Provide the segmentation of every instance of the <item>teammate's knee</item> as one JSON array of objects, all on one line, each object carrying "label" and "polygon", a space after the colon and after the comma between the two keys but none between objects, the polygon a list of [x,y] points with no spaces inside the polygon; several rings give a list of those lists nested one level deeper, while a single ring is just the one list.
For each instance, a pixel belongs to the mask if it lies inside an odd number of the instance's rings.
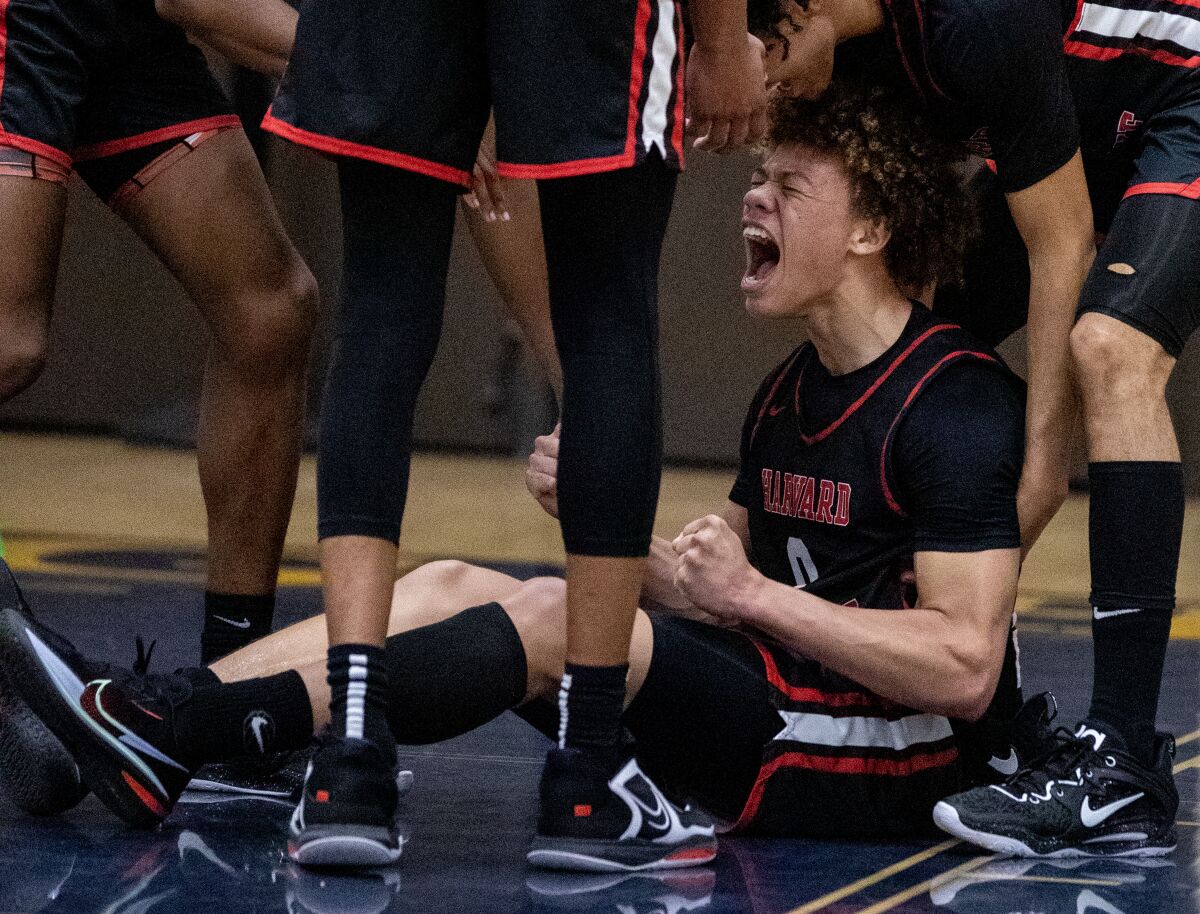
[{"label": "teammate's knee", "polygon": [[393,589],[394,596],[401,595],[416,585],[433,589],[439,592],[451,591],[462,584],[472,572],[473,567],[468,563],[457,560],[438,560],[421,566],[397,581]]},{"label": "teammate's knee", "polygon": [[239,319],[228,339],[219,343],[221,354],[245,376],[268,380],[302,371],[307,361],[309,347],[319,312],[319,291],[315,280],[306,266],[298,260],[269,291],[239,292]]},{"label": "teammate's knee", "polygon": [[0,402],[10,399],[29,387],[40,375],[45,365],[46,335],[43,330],[13,330],[7,331],[0,338]]},{"label": "teammate's knee", "polygon": [[1085,399],[1100,397],[1107,401],[1138,400],[1163,397],[1173,360],[1158,344],[1134,328],[1107,316],[1093,313],[1084,313],[1071,331],[1070,344],[1073,366]]}]

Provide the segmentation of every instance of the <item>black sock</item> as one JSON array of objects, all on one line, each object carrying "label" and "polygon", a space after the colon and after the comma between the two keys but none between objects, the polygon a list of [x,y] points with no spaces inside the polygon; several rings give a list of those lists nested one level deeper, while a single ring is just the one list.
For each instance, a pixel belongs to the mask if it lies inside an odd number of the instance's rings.
[{"label": "black sock", "polygon": [[1090,550],[1092,585],[1094,664],[1093,693],[1088,720],[1120,735],[1133,754],[1148,764],[1152,761],[1158,697],[1171,624],[1184,514],[1184,496],[1181,464],[1171,462],[1123,461],[1090,464]]},{"label": "black sock", "polygon": [[275,593],[260,595],[225,594],[207,591],[205,595],[204,625],[201,640],[201,663],[208,664],[241,648],[270,633],[275,605]]},{"label": "black sock", "polygon": [[328,648],[328,681],[331,691],[331,730],[338,737],[370,741],[390,756],[395,753],[395,741],[390,732],[387,719],[388,689],[387,657],[384,648],[361,644],[342,644]]},{"label": "black sock", "polygon": [[251,756],[301,749],[312,740],[313,722],[309,695],[300,676],[296,671],[287,671],[273,676],[230,683],[200,684],[202,677],[186,674],[194,685],[193,695],[176,709],[175,732],[180,748],[195,763],[217,762],[240,756]]},{"label": "black sock", "polygon": [[498,603],[491,603],[467,609],[449,619],[387,638],[386,646],[390,689],[389,720],[393,737],[402,744],[424,744],[443,740],[471,731],[521,702],[527,689],[527,663],[522,642],[509,616]]},{"label": "black sock", "polygon": [[588,666],[566,663],[559,698],[560,724],[558,746],[588,750],[610,750],[617,746],[619,740],[629,664],[604,667]]}]

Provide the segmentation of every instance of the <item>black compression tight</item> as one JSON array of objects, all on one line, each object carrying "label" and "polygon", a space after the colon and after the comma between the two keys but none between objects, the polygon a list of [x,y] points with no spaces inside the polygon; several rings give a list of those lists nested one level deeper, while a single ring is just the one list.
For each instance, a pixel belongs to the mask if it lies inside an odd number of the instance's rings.
[{"label": "black compression tight", "polygon": [[558,468],[558,506],[566,550],[573,555],[635,557],[647,554],[655,514],[661,470],[662,442],[657,319],[657,277],[660,253],[673,198],[676,175],[656,157],[637,167],[593,175],[539,182],[554,329],[564,375],[563,429]]},{"label": "black compression tight", "polygon": [[322,412],[318,474],[319,536],[364,535],[397,542],[407,493],[414,409],[419,392],[434,357],[439,340],[458,189],[449,184],[404,170],[346,159],[339,164],[344,228],[344,265],[342,281],[342,308],[336,331]]}]

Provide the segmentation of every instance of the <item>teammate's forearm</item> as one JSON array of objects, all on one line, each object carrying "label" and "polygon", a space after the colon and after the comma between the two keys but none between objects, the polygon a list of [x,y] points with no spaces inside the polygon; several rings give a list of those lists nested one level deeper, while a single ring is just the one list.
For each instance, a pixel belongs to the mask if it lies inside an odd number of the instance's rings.
[{"label": "teammate's forearm", "polygon": [[180,26],[236,63],[275,76],[282,75],[294,44],[298,12],[282,0],[254,0],[248,3],[237,0],[156,0],[156,7],[160,16]]},{"label": "teammate's forearm", "polygon": [[947,613],[931,608],[885,610],[837,605],[776,581],[764,580],[744,621],[792,649],[849,678],[885,698],[916,709],[965,719],[977,718],[987,706],[995,687],[1003,657],[1003,639],[956,621]]},{"label": "teammate's forearm", "polygon": [[287,58],[274,56],[240,42],[236,39],[219,33],[194,30],[188,33],[197,41],[209,47],[233,64],[276,78],[281,77],[287,65]]}]

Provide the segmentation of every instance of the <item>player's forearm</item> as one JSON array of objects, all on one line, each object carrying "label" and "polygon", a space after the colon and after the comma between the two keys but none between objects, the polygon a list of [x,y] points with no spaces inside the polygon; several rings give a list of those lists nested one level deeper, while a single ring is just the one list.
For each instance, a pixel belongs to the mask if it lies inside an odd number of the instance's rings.
[{"label": "player's forearm", "polygon": [[882,697],[919,710],[972,720],[984,713],[994,691],[1003,657],[1003,635],[955,620],[951,614],[932,608],[884,610],[836,605],[787,585],[764,579],[744,620],[777,641],[862,685]]},{"label": "player's forearm", "polygon": [[294,43],[298,13],[282,0],[253,0],[247,3],[240,0],[155,0],[159,16],[178,25],[237,64],[274,76],[282,76]]},{"label": "player's forearm", "polygon": [[748,30],[746,3],[732,0],[693,0],[690,4],[690,15],[695,41],[710,48],[726,46],[744,49]]},{"label": "player's forearm", "polygon": [[674,579],[679,559],[670,541],[654,535],[651,544],[640,599],[642,607],[650,611],[668,612],[691,618],[712,618],[698,610],[674,585]]}]

